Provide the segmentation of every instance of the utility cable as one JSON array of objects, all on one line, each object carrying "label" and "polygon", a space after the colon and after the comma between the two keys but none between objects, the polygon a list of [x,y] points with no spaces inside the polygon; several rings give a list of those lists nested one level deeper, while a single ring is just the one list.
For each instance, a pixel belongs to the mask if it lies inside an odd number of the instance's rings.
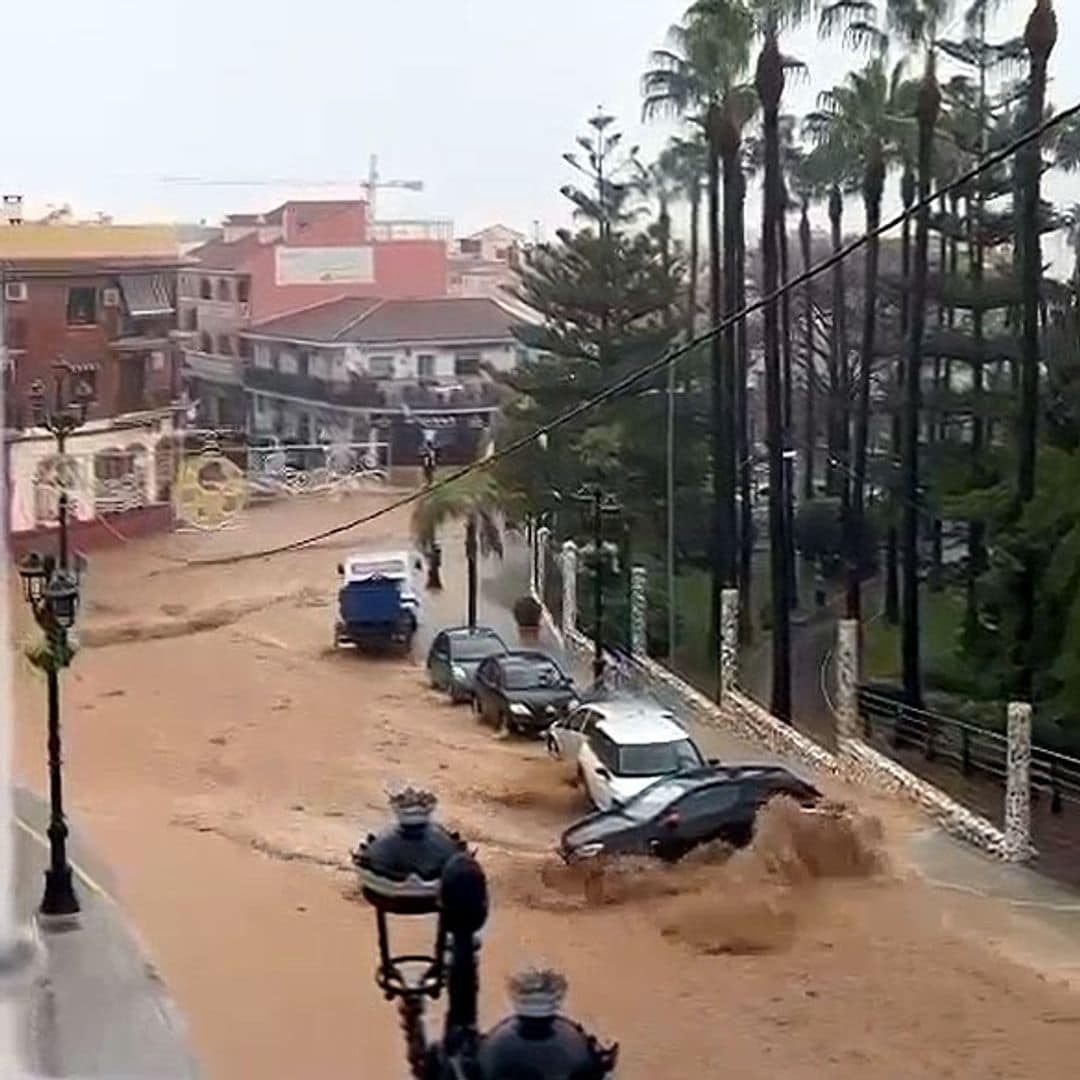
[{"label": "utility cable", "polygon": [[1044,121],[1002,148],[988,155],[969,169],[871,231],[860,235],[770,293],[746,305],[740,310],[696,336],[636,369],[527,434],[512,441],[486,458],[469,464],[368,514],[299,539],[264,549],[207,559],[184,560],[188,566],[227,565],[289,552],[365,525],[412,503],[520,451],[538,438],[566,425],[601,405],[621,396],[638,384],[712,340],[730,327],[778,301],[781,297],[830,270],[866,246],[869,241],[894,230],[926,209],[931,209],[941,197],[965,186],[986,171],[1002,163],[1052,129],[1080,114],[1079,102]]}]

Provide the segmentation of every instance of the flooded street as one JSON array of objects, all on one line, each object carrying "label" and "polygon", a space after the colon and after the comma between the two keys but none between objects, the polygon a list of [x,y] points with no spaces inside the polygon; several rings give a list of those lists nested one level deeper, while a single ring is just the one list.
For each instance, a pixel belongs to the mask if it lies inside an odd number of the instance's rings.
[{"label": "flooded street", "polygon": [[[1014,965],[955,929],[976,924],[988,940],[999,925],[993,908],[961,895],[944,897],[919,881],[896,853],[913,825],[911,813],[875,799],[845,832],[808,834],[779,807],[770,807],[754,847],[727,860],[707,851],[674,869],[635,864],[570,872],[550,855],[558,834],[586,805],[539,744],[498,738],[428,688],[420,646],[412,660],[364,657],[331,648],[339,558],[349,548],[402,547],[409,533],[406,510],[322,545],[265,559],[202,567],[182,563],[287,541],[375,508],[388,498],[380,493],[329,503],[294,501],[249,511],[232,532],[151,537],[92,555],[81,625],[82,649],[64,682],[66,778],[71,816],[113,871],[115,889],[190,1025],[194,1048],[211,1078],[396,1077],[406,1070],[396,1014],[374,989],[375,921],[356,893],[349,854],[361,836],[386,821],[385,788],[408,780],[438,793],[440,817],[475,844],[492,886],[492,912],[481,959],[481,1017],[485,1027],[506,1013],[505,976],[539,960],[563,970],[570,983],[569,1012],[602,1038],[621,1042],[621,1077],[679,1080],[722,1070],[737,1077],[1057,1077],[1080,1048],[1080,997],[1063,987],[1061,976]],[[42,789],[43,684],[25,662],[18,671],[18,768],[21,782]],[[460,621],[464,608],[460,544],[445,543],[447,592],[426,610],[427,625]]]}]

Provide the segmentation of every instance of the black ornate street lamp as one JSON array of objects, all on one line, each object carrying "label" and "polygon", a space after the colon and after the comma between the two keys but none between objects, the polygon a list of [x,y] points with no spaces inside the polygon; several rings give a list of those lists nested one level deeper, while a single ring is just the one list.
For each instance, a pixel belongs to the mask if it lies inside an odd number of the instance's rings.
[{"label": "black ornate street lamp", "polygon": [[31,386],[29,394],[34,426],[46,428],[56,441],[59,486],[58,511],[58,557],[32,552],[18,566],[26,599],[48,644],[45,664],[48,706],[48,761],[50,800],[50,822],[47,830],[50,844],[50,864],[45,873],[45,888],[39,911],[47,920],[62,923],[74,920],[80,910],[65,846],[68,834],[63,808],[59,690],[59,670],[69,664],[72,656],[68,634],[75,622],[79,603],[79,577],[81,558],[70,565],[67,523],[70,463],[65,456],[67,437],[85,423],[88,408],[93,399],[92,366],[75,366],[59,361],[54,365],[54,400],[48,403],[44,384],[38,379]]},{"label": "black ornate street lamp", "polygon": [[[431,820],[436,803],[435,795],[409,788],[389,799],[397,821],[379,834],[370,834],[353,855],[364,896],[376,910],[379,952],[376,982],[388,1000],[398,1000],[411,1074],[417,1080],[600,1080],[614,1070],[618,1047],[603,1048],[578,1025],[557,1013],[567,987],[562,977],[550,972],[528,972],[510,981],[516,1014],[482,1036],[477,1029],[479,934],[488,916],[486,876],[462,839]],[[414,920],[418,917],[436,918],[432,953],[394,952],[391,939],[390,919]],[[445,987],[449,993],[443,1040],[428,1043],[423,1018],[426,1001],[437,999]]]},{"label": "black ornate street lamp", "polygon": [[594,570],[594,658],[593,665],[594,689],[602,688],[605,667],[603,629],[604,578],[603,521],[605,516],[613,516],[621,512],[622,507],[613,495],[607,492],[598,484],[584,486],[573,496],[580,502],[588,504],[592,511]]}]

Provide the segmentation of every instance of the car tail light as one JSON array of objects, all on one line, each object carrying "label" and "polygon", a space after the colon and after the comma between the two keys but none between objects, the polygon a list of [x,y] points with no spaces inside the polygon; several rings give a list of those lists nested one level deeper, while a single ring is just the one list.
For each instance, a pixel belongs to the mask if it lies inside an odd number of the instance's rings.
[{"label": "car tail light", "polygon": [[680,817],[677,811],[673,811],[666,814],[661,821],[662,826],[666,828],[673,829],[677,827],[680,823]]}]

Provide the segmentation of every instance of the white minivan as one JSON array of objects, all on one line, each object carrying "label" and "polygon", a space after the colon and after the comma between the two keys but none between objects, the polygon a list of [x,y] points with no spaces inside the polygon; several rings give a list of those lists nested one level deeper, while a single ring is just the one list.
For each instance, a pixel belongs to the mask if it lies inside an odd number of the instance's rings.
[{"label": "white minivan", "polygon": [[579,776],[594,805],[602,811],[623,803],[653,782],[666,776],[708,764],[699,749],[672,713],[651,702],[637,699],[586,703],[548,728],[547,739],[548,750],[554,756],[577,764]]}]

